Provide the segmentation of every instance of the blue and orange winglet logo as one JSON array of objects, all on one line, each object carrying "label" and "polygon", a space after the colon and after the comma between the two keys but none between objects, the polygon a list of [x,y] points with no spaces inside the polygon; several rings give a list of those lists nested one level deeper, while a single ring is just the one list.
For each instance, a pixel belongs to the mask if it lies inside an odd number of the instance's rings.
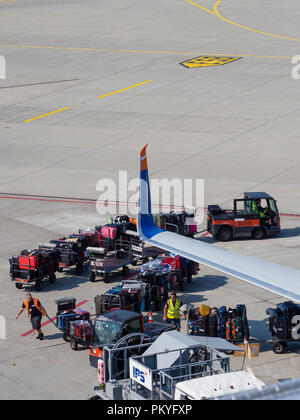
[{"label": "blue and orange winglet logo", "polygon": [[141,171],[144,171],[148,169],[147,161],[146,150],[148,146],[148,144],[144,146],[140,153],[141,167]]}]

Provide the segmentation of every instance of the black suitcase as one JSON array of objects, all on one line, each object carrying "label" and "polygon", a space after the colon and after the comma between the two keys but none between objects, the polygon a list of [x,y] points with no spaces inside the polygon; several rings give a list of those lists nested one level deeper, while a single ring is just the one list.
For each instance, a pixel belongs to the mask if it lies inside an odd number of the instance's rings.
[{"label": "black suitcase", "polygon": [[281,339],[289,339],[289,320],[287,316],[279,316],[275,318],[273,318],[273,334],[276,338]]},{"label": "black suitcase", "polygon": [[57,313],[59,313],[63,312],[67,310],[74,309],[76,308],[76,299],[73,297],[65,297],[67,298],[62,298],[55,301],[55,302],[57,305]]},{"label": "black suitcase", "polygon": [[198,321],[198,332],[199,336],[207,336],[207,316],[199,316]]},{"label": "black suitcase", "polygon": [[207,335],[210,337],[217,337],[218,331],[218,319],[216,315],[208,315],[207,320]]}]

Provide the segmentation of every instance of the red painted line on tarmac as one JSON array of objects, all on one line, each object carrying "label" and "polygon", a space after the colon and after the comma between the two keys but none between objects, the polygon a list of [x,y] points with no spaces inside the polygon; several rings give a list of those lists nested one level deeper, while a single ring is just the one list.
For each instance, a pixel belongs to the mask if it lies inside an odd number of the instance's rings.
[{"label": "red painted line on tarmac", "polygon": [[[42,324],[41,327],[43,327],[47,325],[52,321],[55,321],[56,319],[56,317],[52,318],[51,317],[51,321],[49,320]],[[33,333],[35,330],[34,331],[33,329],[21,335],[23,337],[25,337]],[[76,309],[77,308],[88,302],[88,300],[85,300],[76,305]]]}]

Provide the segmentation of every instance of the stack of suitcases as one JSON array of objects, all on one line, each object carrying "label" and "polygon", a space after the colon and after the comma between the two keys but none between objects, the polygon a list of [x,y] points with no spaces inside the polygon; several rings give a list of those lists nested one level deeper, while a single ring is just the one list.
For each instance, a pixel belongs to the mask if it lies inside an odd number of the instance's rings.
[{"label": "stack of suitcases", "polygon": [[203,336],[218,337],[229,340],[241,340],[249,338],[249,328],[245,305],[237,305],[235,309],[229,308],[228,311],[224,305],[219,308],[213,307],[211,308],[206,305],[200,305],[200,307],[191,311],[188,323],[188,331],[189,335],[196,335]]},{"label": "stack of suitcases", "polygon": [[282,303],[279,303],[275,309],[269,308],[265,311],[269,316],[269,330],[273,336],[280,340],[300,340],[300,324],[300,305],[296,304],[291,301],[287,301]]},{"label": "stack of suitcases", "polygon": [[70,329],[72,321],[90,321],[90,313],[81,309],[76,309],[76,298],[63,298],[56,301],[57,307],[57,316],[56,318],[57,326],[62,332],[66,334],[71,335],[71,331]]}]

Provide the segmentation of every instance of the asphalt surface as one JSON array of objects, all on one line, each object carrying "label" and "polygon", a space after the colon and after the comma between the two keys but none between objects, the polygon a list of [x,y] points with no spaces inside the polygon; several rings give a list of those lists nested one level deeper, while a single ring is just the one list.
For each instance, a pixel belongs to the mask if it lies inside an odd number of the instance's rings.
[{"label": "asphalt surface", "polygon": [[[108,220],[101,200],[97,210],[94,200],[103,198],[98,182],[106,178],[116,182],[120,193],[109,192],[106,196],[110,203],[109,213],[117,212],[114,201],[131,201],[129,209],[134,215],[135,189],[127,192],[118,171],[127,171],[128,181],[133,181],[138,172],[138,151],[148,142],[150,174],[153,178],[205,179],[205,205],[217,203],[230,208],[233,198],[241,196],[244,191],[266,191],[277,199],[280,212],[291,216],[282,216],[282,232],[279,237],[262,241],[243,240],[221,245],[208,236],[201,239],[222,247],[299,269],[300,228],[299,151],[299,81],[292,78],[292,58],[299,53],[300,39],[298,17],[300,5],[294,0],[263,2],[256,0],[242,4],[237,0],[171,0],[151,0],[144,2],[133,0],[85,0],[18,0],[0,2],[0,54],[6,59],[6,79],[0,79],[0,209],[1,240],[0,271],[0,314],[6,317],[7,340],[0,340],[0,399],[85,399],[90,395],[97,380],[96,370],[90,368],[87,350],[73,352],[52,324],[45,325],[46,341],[37,341],[32,334],[21,336],[32,328],[24,313],[20,320],[15,319],[27,289],[16,290],[8,278],[8,258],[26,248],[35,248],[37,244]],[[246,304],[252,337],[258,340],[270,340],[266,309],[286,299],[204,267],[198,276],[183,294],[182,299],[197,305],[203,302],[212,306]],[[300,376],[299,345],[290,345],[288,354],[274,355],[270,343],[262,343],[259,357],[247,360],[231,357],[232,369],[249,368],[266,383]],[[46,284],[38,296],[50,315],[56,316],[55,299],[65,296],[75,296],[78,303],[87,300],[83,307],[93,312],[93,297],[111,286],[103,283],[90,284],[86,269],[81,277],[70,271],[60,274],[55,285]],[[186,68],[181,63],[200,56],[228,56],[241,58],[221,66]],[[116,284],[121,277],[114,277],[110,284]]]}]

